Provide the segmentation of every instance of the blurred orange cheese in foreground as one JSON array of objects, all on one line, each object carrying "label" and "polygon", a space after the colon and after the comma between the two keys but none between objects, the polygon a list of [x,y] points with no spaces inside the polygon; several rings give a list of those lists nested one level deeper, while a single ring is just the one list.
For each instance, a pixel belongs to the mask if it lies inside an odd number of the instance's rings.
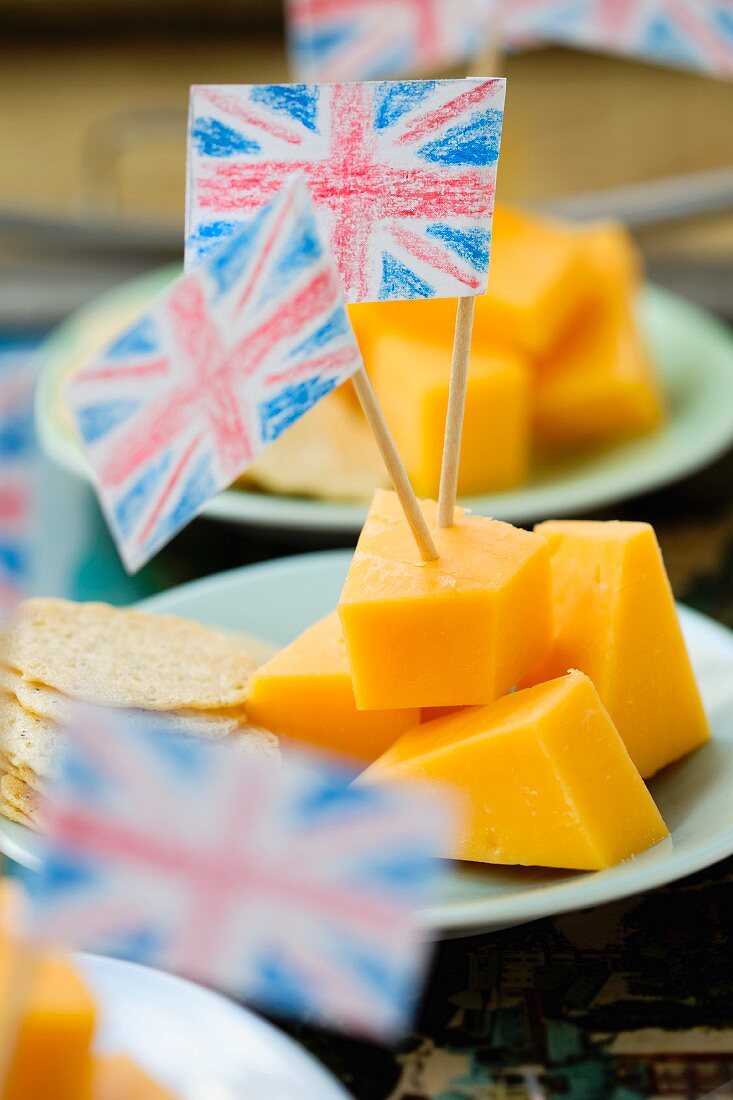
[{"label": "blurred orange cheese in foreground", "polygon": [[[427,340],[385,333],[375,338],[369,367],[373,385],[416,493],[423,497],[438,497],[442,457],[441,443],[445,429],[451,368],[450,351]],[[471,357],[463,430],[458,491],[463,495],[510,488],[526,480],[529,465],[531,413],[531,372],[523,356],[510,350],[489,355],[476,350]]]},{"label": "blurred orange cheese in foreground", "polygon": [[348,656],[338,613],[334,612],[315,624],[258,669],[252,679],[247,704],[247,714],[250,721],[276,733],[369,763],[382,753],[396,738],[421,720],[419,709],[357,711]]},{"label": "blurred orange cheese in foreground", "polygon": [[592,870],[603,869],[645,850],[666,836],[667,828],[590,680],[580,672],[575,672],[538,687],[508,695],[489,706],[473,708],[428,723],[408,732],[360,778],[359,782],[417,781],[435,788],[454,788],[460,808],[462,798],[466,817],[456,848],[443,854],[472,861]]},{"label": "blurred orange cheese in foreground", "polygon": [[489,702],[505,692],[548,651],[552,635],[549,553],[545,539],[502,522],[467,514],[458,507],[451,528],[436,528],[436,502],[427,500],[421,505],[439,554],[439,561],[423,563],[395,493],[380,490],[376,493],[357,546],[338,605],[347,645],[356,701],[359,709],[449,706]]},{"label": "blurred orange cheese in foreground", "polygon": [[[23,1006],[19,1032],[6,1081],[0,1092],[3,1100],[90,1100],[92,1080],[91,1046],[96,1024],[96,1011],[93,999],[70,962],[60,955],[43,952],[33,963],[32,983]],[[7,914],[13,905],[12,884],[3,883],[1,891],[2,933],[0,940],[0,1004],[6,1012],[14,1002],[17,976],[15,950],[12,933],[7,924]]]},{"label": "blurred orange cheese in foreground", "polygon": [[92,1100],[174,1100],[174,1096],[153,1080],[128,1058],[122,1055],[95,1059]]},{"label": "blurred orange cheese in foreground", "polygon": [[677,616],[674,600],[653,528],[647,524],[625,522],[553,521],[540,524],[534,529],[548,540],[552,563],[555,636],[553,647],[535,670],[521,682],[523,686],[549,680],[574,667],[591,677],[640,774],[646,778],[709,739],[709,728]]}]

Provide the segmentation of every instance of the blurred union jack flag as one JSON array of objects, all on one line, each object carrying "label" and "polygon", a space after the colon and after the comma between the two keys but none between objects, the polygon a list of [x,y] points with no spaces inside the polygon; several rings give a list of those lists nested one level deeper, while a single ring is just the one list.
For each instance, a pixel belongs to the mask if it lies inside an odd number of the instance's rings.
[{"label": "blurred union jack flag", "polygon": [[426,954],[415,911],[436,888],[440,867],[433,854],[443,844],[450,819],[440,803],[411,791],[349,787],[352,776],[321,758],[292,755],[280,763],[249,757],[226,746],[148,732],[143,724],[117,712],[87,713],[71,731],[62,773],[45,808],[46,841],[42,872],[31,876],[31,937],[76,945],[182,973],[230,991],[270,1010],[383,1038],[402,1030],[409,1021]]},{"label": "blurred union jack flag", "polygon": [[487,20],[486,0],[285,0],[292,68],[297,78],[312,81],[360,80],[429,73],[466,60],[479,53],[484,45]]},{"label": "blurred union jack flag", "polygon": [[194,265],[213,240],[226,234],[270,199],[294,171],[305,173],[340,270],[348,302],[482,294],[487,285],[491,228],[505,89],[503,79],[477,79],[309,85],[198,86],[191,90],[187,224],[187,265]]},{"label": "blurred union jack flag", "polygon": [[730,0],[495,0],[494,16],[505,40],[530,42],[545,40],[562,42],[644,58],[664,64],[693,68],[733,79],[733,5]]},{"label": "blurred union jack flag", "polygon": [[361,356],[345,310],[338,274],[320,238],[314,209],[302,176],[238,224],[236,233],[213,249],[197,270],[180,278],[158,296],[138,322],[72,379],[68,390],[73,413],[95,475],[99,496],[126,566],[131,570],[138,568],[199,512],[207,500],[241,474],[267,445],[361,365]]},{"label": "blurred union jack flag", "polygon": [[33,422],[34,375],[26,353],[17,353],[12,351],[0,353],[0,622],[9,617],[16,602],[28,594],[33,578],[33,561],[35,436]]}]

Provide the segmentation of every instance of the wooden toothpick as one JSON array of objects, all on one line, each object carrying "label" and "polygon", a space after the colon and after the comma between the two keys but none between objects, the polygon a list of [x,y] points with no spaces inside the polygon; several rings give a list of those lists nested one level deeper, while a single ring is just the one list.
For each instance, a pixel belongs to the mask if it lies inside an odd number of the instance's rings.
[{"label": "wooden toothpick", "polygon": [[458,299],[448,405],[443,449],[438,510],[438,527],[449,527],[453,525],[460,464],[460,457],[469,368],[475,304],[476,299],[472,296]]},{"label": "wooden toothpick", "polygon": [[[458,298],[448,405],[443,449],[439,495],[438,526],[444,528],[453,526],[460,464],[460,457],[470,360],[471,344],[475,307],[475,296]],[[497,27],[491,27],[488,32],[483,49],[470,66],[468,76],[476,78],[488,78],[487,74],[496,75],[501,63],[500,33]]]},{"label": "wooden toothpick", "polygon": [[438,560],[438,553],[417,499],[366,371],[363,366],[352,376],[356,392],[389,474],[422,558],[426,562]]},{"label": "wooden toothpick", "polygon": [[467,76],[475,78],[492,77],[500,75],[500,70],[503,66],[503,53],[501,43],[501,34],[499,24],[493,23],[487,30],[483,45],[479,53],[474,57],[469,66]]}]

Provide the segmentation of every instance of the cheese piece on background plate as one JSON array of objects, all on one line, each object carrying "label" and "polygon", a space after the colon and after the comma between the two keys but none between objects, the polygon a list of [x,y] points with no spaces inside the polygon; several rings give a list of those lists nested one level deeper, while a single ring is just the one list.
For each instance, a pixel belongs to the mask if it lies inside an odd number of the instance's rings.
[{"label": "cheese piece on background plate", "polygon": [[588,265],[593,293],[609,301],[628,305],[638,292],[642,277],[642,264],[640,252],[627,229],[619,223],[608,221],[583,226],[576,231]]},{"label": "cheese piece on background plate", "polygon": [[484,341],[496,341],[517,347],[532,355],[544,355],[557,345],[572,325],[575,319],[592,300],[592,284],[586,251],[573,228],[528,212],[500,205],[496,208],[492,237],[491,264],[488,293],[477,298],[473,337],[479,345]]},{"label": "cheese piece on background plate", "polygon": [[[5,1086],[0,1095],[5,1100],[90,1100],[92,1065],[90,1054],[96,1023],[96,1009],[93,999],[70,962],[60,955],[43,953],[39,960],[23,1015],[20,1031]],[[13,971],[12,948],[7,941],[0,944],[0,1003],[7,1003]]]},{"label": "cheese piece on background plate", "polygon": [[437,506],[433,500],[420,503],[436,544],[440,559],[429,563],[421,562],[396,494],[382,490],[376,493],[357,546],[338,605],[348,650],[357,708],[362,709],[451,706],[490,702],[511,688],[549,649],[552,633],[549,551],[545,539],[502,522],[469,514],[457,507],[453,526],[443,529],[436,526]]},{"label": "cheese piece on background plate", "polygon": [[359,783],[410,781],[454,789],[464,799],[465,819],[457,846],[444,855],[477,862],[599,871],[641,852],[668,835],[668,831],[590,679],[574,671],[558,680],[503,697],[489,706],[474,708],[425,724],[407,733],[360,777]]},{"label": "cheese piece on background plate", "polygon": [[368,763],[375,759],[404,732],[420,721],[419,709],[357,711],[348,656],[338,613],[334,611],[311,627],[259,669],[252,679],[247,704],[249,719],[278,734]]},{"label": "cheese piece on background plate", "polygon": [[[497,204],[492,231],[491,260],[488,293],[476,297],[473,346],[475,351],[491,353],[502,348],[514,348],[532,356],[545,355],[556,346],[572,326],[574,321],[593,301],[595,290],[591,276],[591,260],[595,254],[574,227],[513,208]],[[384,332],[397,333],[448,348],[452,347],[456,317],[456,302],[451,299],[424,299],[411,301],[361,304],[349,307],[349,314],[368,369],[371,363],[376,339]]]},{"label": "cheese piece on background plate", "polygon": [[[416,493],[424,497],[438,496],[451,369],[451,352],[426,340],[384,333],[374,341],[369,372],[378,398]],[[507,489],[522,483],[527,477],[529,465],[532,391],[530,367],[519,353],[508,351],[489,355],[476,351],[471,356],[462,439],[458,492],[464,495]]]},{"label": "cheese piece on background plate", "polygon": [[536,378],[534,413],[534,435],[539,446],[550,451],[571,450],[605,442],[621,437],[645,434],[656,428],[664,419],[665,403],[649,350],[629,304],[620,305],[603,301],[586,315],[567,339],[543,365]]},{"label": "cheese piece on background plate", "polygon": [[534,529],[548,540],[552,559],[555,640],[545,659],[523,680],[523,686],[548,680],[576,667],[591,677],[637,768],[645,779],[708,740],[710,731],[677,616],[674,599],[653,528],[649,524],[625,522],[553,521],[540,524]]}]

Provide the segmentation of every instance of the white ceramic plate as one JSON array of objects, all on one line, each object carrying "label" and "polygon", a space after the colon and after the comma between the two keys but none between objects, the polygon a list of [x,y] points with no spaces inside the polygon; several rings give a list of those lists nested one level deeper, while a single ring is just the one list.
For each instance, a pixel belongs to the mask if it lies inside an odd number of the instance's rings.
[{"label": "white ceramic plate", "polygon": [[[433,931],[460,933],[514,925],[556,913],[597,905],[670,882],[733,855],[733,635],[707,618],[688,609],[680,608],[681,621],[714,731],[714,741],[654,779],[651,788],[671,832],[671,837],[636,859],[599,873],[567,873],[534,869],[485,867],[454,864],[444,889],[424,913],[425,924]],[[169,591],[144,603],[146,610],[185,616],[208,624],[244,631],[282,646],[335,606],[351,559],[347,552],[326,552],[295,557],[233,571]],[[27,829],[2,821],[0,839],[9,855],[31,864],[36,856],[36,839]]]},{"label": "white ceramic plate", "polygon": [[[670,400],[670,417],[664,427],[646,437],[616,444],[609,448],[537,467],[527,485],[504,493],[467,498],[466,502],[475,512],[517,523],[527,523],[550,516],[560,517],[594,509],[667,484],[706,465],[733,444],[733,339],[724,327],[702,311],[679,298],[655,287],[647,287],[640,302],[641,318]],[[178,272],[166,268],[120,287],[64,322],[42,350],[43,369],[37,403],[38,433],[49,456],[71,471],[86,477],[86,461],[59,411],[58,389],[63,379],[90,351],[89,338],[99,338],[100,326],[109,338],[109,319],[139,309]],[[356,534],[366,515],[366,504],[331,502],[230,489],[209,501],[202,514],[237,524],[294,532]]]},{"label": "white ceramic plate", "polygon": [[[204,1088],[211,1088],[211,1099],[231,1095],[231,1100],[294,1100],[347,1100],[347,1095],[328,1073],[300,1047],[259,1017],[216,994],[177,977],[126,962],[89,955],[77,955],[76,960],[98,1003],[101,1021],[95,1045],[100,1054],[126,1053],[160,1082],[184,1098],[205,1095]],[[213,1085],[230,1091],[226,1093],[214,1092]]]}]

